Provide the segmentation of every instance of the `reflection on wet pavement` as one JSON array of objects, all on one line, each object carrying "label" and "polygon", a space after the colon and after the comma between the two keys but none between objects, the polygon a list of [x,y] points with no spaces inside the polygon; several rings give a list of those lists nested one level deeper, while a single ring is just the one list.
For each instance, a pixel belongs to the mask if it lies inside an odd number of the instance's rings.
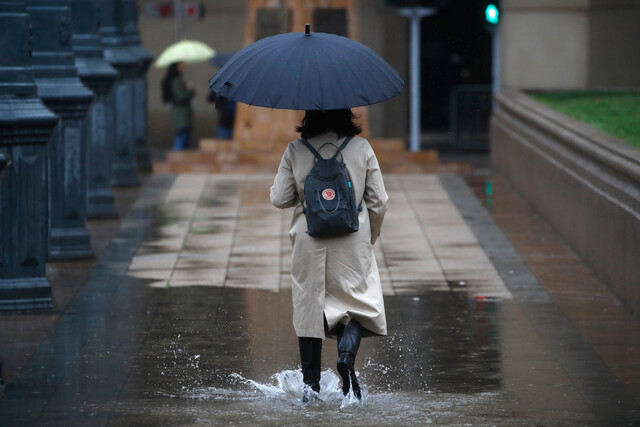
[{"label": "reflection on wet pavement", "polygon": [[[281,211],[273,208],[268,201],[268,188],[272,178],[267,175],[232,176],[216,175],[186,175],[178,178],[160,208],[157,224],[132,261],[129,276],[151,280],[149,286],[162,288],[186,286],[217,286],[277,290],[290,287],[290,245],[288,233],[292,210]],[[375,248],[385,293],[391,295],[426,290],[460,290],[485,297],[511,298],[509,292],[464,221],[435,176],[391,176],[386,179],[388,190],[394,197],[385,221],[384,232]]]},{"label": "reflection on wet pavement", "polygon": [[[587,391],[579,379],[602,369],[560,319],[553,323],[576,348],[564,350],[583,364],[569,368],[545,329],[533,324],[531,318],[556,316],[539,290],[522,286],[535,280],[513,281],[509,270],[527,278],[511,249],[488,229],[494,225],[465,204],[471,196],[458,193],[459,178],[430,176],[386,176],[391,203],[381,238],[375,250],[383,281],[389,337],[364,339],[355,365],[366,395],[361,403],[341,398],[335,373],[336,341],[326,339],[323,350],[323,379],[319,401],[302,406],[297,340],[293,331],[290,283],[290,243],[287,235],[291,212],[272,209],[268,200],[269,176],[249,175],[179,175],[165,192],[144,196],[98,264],[95,273],[63,315],[55,330],[8,389],[0,408],[1,425],[161,425],[276,424],[297,425],[346,423],[361,425],[419,424],[464,425],[569,425],[626,424],[638,421],[638,405],[605,375]],[[595,410],[594,400],[600,391],[602,403],[614,395],[620,407]],[[524,307],[521,302],[526,296],[536,303]],[[476,240],[480,229],[490,242]]]}]

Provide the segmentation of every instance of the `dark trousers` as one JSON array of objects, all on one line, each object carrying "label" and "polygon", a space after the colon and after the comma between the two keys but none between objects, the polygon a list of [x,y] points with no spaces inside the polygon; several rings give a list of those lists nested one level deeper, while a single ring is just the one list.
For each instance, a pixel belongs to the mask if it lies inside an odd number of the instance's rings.
[{"label": "dark trousers", "polygon": [[321,361],[322,339],[318,338],[298,337],[299,344],[301,363],[304,383],[316,391],[319,391],[319,386],[321,370]]},{"label": "dark trousers", "polygon": [[[302,370],[303,376],[303,382],[311,387],[318,392],[321,372],[321,361],[322,339],[318,338],[302,337],[298,337]],[[348,325],[338,324],[335,329],[337,337],[338,354],[347,353],[351,356],[351,361],[355,360],[359,347],[361,341],[362,327],[357,320],[351,320]]]}]

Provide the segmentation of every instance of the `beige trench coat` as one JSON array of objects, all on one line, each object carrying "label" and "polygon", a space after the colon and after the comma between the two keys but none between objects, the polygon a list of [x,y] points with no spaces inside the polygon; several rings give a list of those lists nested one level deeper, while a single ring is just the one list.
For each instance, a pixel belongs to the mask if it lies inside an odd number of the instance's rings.
[{"label": "beige trench coat", "polygon": [[[355,136],[342,152],[353,185],[357,203],[362,201],[362,210],[359,215],[359,231],[345,236],[330,238],[312,238],[306,233],[307,225],[300,201],[304,199],[304,181],[314,162],[314,155],[299,141],[290,142],[283,155],[270,194],[272,204],[279,208],[295,207],[290,232],[292,243],[292,269],[293,323],[297,336],[325,338],[324,320],[326,316],[329,332],[340,322],[347,324],[350,319],[356,319],[364,326],[363,336],[375,334],[386,335],[387,331],[383,298],[379,273],[372,246],[379,235],[388,200],[377,159],[367,139]],[[326,158],[332,156],[337,149],[329,145],[320,149],[323,144],[331,142],[338,146],[345,140],[332,133],[326,133],[308,140]]]}]

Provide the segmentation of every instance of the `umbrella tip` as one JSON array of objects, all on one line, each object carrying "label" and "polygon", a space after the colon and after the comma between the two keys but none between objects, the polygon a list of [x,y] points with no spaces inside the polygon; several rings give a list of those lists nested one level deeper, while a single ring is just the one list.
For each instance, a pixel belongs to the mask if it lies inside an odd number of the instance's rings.
[{"label": "umbrella tip", "polygon": [[306,23],[308,24],[305,24],[305,35],[310,35],[310,24]]}]

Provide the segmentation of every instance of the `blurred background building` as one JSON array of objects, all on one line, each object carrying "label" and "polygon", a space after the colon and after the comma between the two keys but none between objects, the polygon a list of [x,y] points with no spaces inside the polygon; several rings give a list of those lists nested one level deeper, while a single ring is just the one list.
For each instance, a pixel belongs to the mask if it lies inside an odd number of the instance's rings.
[{"label": "blurred background building", "polygon": [[[352,0],[356,14],[348,19],[357,19],[358,39],[381,55],[409,82],[409,20],[398,14],[397,8],[419,6],[437,8],[437,13],[421,20],[421,115],[422,147],[450,151],[488,150],[488,121],[491,109],[491,90],[493,71],[492,35],[499,31],[499,86],[540,89],[620,88],[640,85],[640,56],[637,52],[640,38],[640,1],[630,0]],[[146,48],[155,56],[176,39],[175,12],[178,4],[182,5],[182,23],[178,29],[183,38],[205,41],[220,53],[235,53],[250,42],[244,38],[249,0],[207,0],[201,1],[139,0],[141,37]],[[407,138],[409,126],[409,91],[393,99],[370,108],[371,135],[381,138]],[[186,77],[198,86],[198,95],[195,100],[195,140],[215,135],[216,118],[213,106],[207,102],[208,80],[218,69],[209,64],[190,65]],[[160,83],[164,70],[152,68],[149,73],[149,140],[156,152],[170,148],[171,140],[167,110],[160,99]],[[486,9],[493,4],[499,12],[498,23],[487,23]],[[264,2],[267,7],[280,8],[283,2],[275,0]],[[334,2],[326,0],[324,7],[331,8]]]}]

